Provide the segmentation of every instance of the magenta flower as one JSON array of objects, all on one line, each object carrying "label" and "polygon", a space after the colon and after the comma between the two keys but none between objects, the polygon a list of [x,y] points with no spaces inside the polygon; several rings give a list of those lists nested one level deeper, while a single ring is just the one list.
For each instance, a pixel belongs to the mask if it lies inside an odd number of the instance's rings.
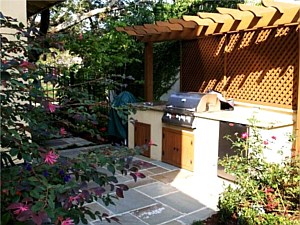
[{"label": "magenta flower", "polygon": [[75,202],[74,203],[74,204],[78,204],[80,199],[81,199],[81,195],[80,194],[76,196],[70,196],[68,201],[71,203]]},{"label": "magenta flower", "polygon": [[65,128],[61,127],[63,128],[60,128],[60,133],[59,131],[60,135],[64,136],[67,135],[67,130],[66,132]]},{"label": "magenta flower", "polygon": [[268,140],[264,140],[263,143],[264,145],[268,145],[269,144]]},{"label": "magenta flower", "polygon": [[56,154],[55,154],[53,150],[50,150],[45,156],[44,162],[50,165],[53,165],[57,160],[59,156]]},{"label": "magenta flower", "polygon": [[80,33],[79,38],[81,41],[83,39],[83,35],[84,34]]},{"label": "magenta flower", "polygon": [[14,209],[13,214],[18,215],[23,212],[29,210],[29,206],[25,204],[21,203],[11,203],[13,204],[9,205],[7,209],[12,209],[13,211]]},{"label": "magenta flower", "polygon": [[274,140],[278,139],[275,137],[277,136],[275,136],[270,137]]},{"label": "magenta flower", "polygon": [[48,104],[48,108],[51,113],[55,112],[56,108],[57,107],[53,104],[49,102]]},{"label": "magenta flower", "polygon": [[241,138],[246,139],[248,138],[248,133],[246,132],[244,133],[242,133]]},{"label": "magenta flower", "polygon": [[75,225],[73,220],[71,218],[67,218],[61,222],[61,225]]},{"label": "magenta flower", "polygon": [[22,67],[28,69],[32,69],[32,70],[36,68],[34,64],[27,61],[23,61],[20,65],[20,67]]}]

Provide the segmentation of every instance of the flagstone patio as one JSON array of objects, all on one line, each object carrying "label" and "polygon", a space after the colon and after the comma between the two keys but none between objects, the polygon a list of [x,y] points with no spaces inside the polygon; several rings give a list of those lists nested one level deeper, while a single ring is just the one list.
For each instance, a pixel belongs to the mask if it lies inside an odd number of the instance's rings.
[{"label": "flagstone patio", "polygon": [[[212,185],[201,180],[196,175],[189,171],[184,170],[165,163],[141,156],[135,156],[133,162],[140,166],[140,171],[147,176],[143,179],[139,178],[136,182],[129,176],[117,175],[118,181],[128,186],[129,190],[124,192],[124,198],[115,200],[116,205],[105,206],[101,200],[96,201],[87,205],[94,211],[104,212],[111,216],[118,218],[119,223],[112,220],[111,223],[104,221],[88,219],[90,225],[122,224],[125,225],[156,225],[160,224],[169,225],[190,224],[194,221],[203,220],[216,213],[218,197],[221,190],[222,180],[220,179],[218,184]],[[57,149],[62,156],[69,157],[75,157],[82,151],[86,151],[98,147],[92,143],[80,138],[73,139],[61,139],[56,141],[52,140],[50,146]],[[71,148],[67,148],[69,143]]]}]

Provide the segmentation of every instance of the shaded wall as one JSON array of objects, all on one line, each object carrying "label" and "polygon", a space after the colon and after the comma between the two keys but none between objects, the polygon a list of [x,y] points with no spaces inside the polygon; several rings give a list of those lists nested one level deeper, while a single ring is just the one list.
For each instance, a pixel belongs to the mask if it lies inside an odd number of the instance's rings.
[{"label": "shaded wall", "polygon": [[237,101],[285,108],[296,109],[297,103],[297,80],[299,68],[298,58],[299,52],[298,32],[295,25],[284,27],[251,31],[241,31],[243,32],[208,37],[197,40],[183,42],[182,49],[181,84],[181,91],[190,91],[205,92],[211,89],[219,91],[227,98],[233,98]]}]

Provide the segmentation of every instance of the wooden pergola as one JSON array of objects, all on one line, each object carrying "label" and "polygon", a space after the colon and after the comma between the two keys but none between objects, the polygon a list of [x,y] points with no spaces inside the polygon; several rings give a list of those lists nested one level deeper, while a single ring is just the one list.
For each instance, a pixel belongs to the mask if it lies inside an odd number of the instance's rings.
[{"label": "wooden pergola", "polygon": [[217,8],[218,13],[214,13],[198,12],[197,15],[185,15],[180,19],[170,19],[167,21],[156,21],[155,24],[145,24],[142,26],[136,26],[116,27],[117,31],[125,32],[129,35],[135,37],[138,41],[145,42],[145,97],[146,101],[153,101],[153,42],[159,42],[173,40],[188,40],[197,39],[211,35],[220,35],[227,33],[238,32],[242,30],[251,30],[281,26],[289,26],[299,24],[299,14],[300,4],[292,4],[263,0],[263,6],[254,6],[242,4],[238,4],[238,9],[221,8]]},{"label": "wooden pergola", "polygon": [[27,0],[26,5],[27,3],[27,16],[29,17],[38,13],[42,12],[42,11],[51,7],[59,3],[65,1],[63,0]]},{"label": "wooden pergola", "polygon": [[[145,101],[153,101],[153,43],[158,42],[175,40],[190,41],[199,39],[203,40],[213,36],[218,36],[231,35],[237,33],[256,31],[258,32],[264,30],[280,28],[280,29],[291,28],[296,29],[298,40],[297,46],[300,46],[299,17],[300,4],[277,2],[270,0],[262,0],[262,6],[255,6],[243,4],[238,4],[238,9],[221,8],[217,8],[218,13],[197,12],[197,15],[185,15],[179,19],[170,19],[166,21],[157,21],[153,24],[147,24],[136,26],[116,27],[117,31],[124,32],[140,41],[145,43]],[[297,87],[293,89],[296,96],[296,107],[292,107],[295,113],[295,129],[297,138],[296,143],[296,149],[300,152],[300,90],[300,69],[295,69],[295,75]],[[296,48],[298,60],[296,67],[300,68],[300,50]],[[226,81],[226,68],[223,76]]]}]

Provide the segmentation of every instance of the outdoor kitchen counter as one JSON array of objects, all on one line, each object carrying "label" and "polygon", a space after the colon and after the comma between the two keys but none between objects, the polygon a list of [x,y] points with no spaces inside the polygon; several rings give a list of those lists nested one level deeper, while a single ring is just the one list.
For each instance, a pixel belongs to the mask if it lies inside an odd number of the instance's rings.
[{"label": "outdoor kitchen counter", "polygon": [[130,103],[130,105],[134,108],[141,110],[146,110],[163,111],[165,108],[165,103],[159,102],[157,103],[143,102],[141,103]]},{"label": "outdoor kitchen counter", "polygon": [[[209,112],[195,112],[194,115],[199,118],[221,121],[236,123],[247,125],[252,125],[249,119],[254,118],[258,121],[255,124],[257,127],[267,129],[273,129],[282,127],[291,126],[294,124],[292,112],[278,112],[278,111],[262,109],[255,107],[235,106],[234,110],[230,111],[223,110],[219,111]],[[165,104],[161,103],[145,103],[136,103],[131,105],[136,109],[143,110],[164,111],[165,107]]]},{"label": "outdoor kitchen counter", "polygon": [[249,119],[253,118],[257,121],[254,125],[260,128],[267,129],[273,129],[282,127],[291,126],[294,124],[293,117],[292,113],[283,112],[269,111],[264,109],[244,107],[236,107],[231,111],[226,111],[226,110],[211,112],[201,112],[195,113],[196,117],[214,120],[221,121],[236,123],[247,125],[253,125]]}]

